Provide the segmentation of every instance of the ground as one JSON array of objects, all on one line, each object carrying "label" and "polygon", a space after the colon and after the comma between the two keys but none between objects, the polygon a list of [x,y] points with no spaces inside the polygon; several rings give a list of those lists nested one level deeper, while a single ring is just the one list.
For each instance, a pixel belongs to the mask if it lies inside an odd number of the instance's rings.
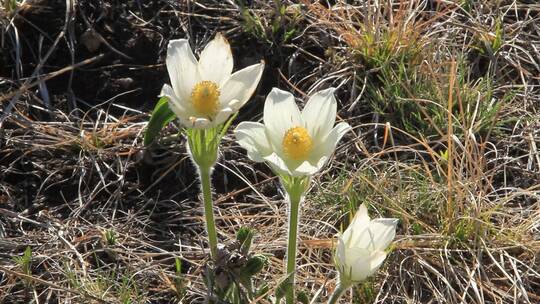
[{"label": "ground", "polygon": [[[540,113],[540,6],[534,1],[435,1],[421,0],[399,1],[217,1],[89,1],[1,0],[0,93],[0,303],[200,303],[208,293],[203,280],[208,256],[197,174],[185,150],[185,141],[174,121],[163,129],[159,142],[145,148],[141,139],[163,83],[169,83],[164,60],[169,39],[188,38],[196,53],[219,31],[231,42],[236,70],[265,59],[266,67],[257,91],[232,124],[261,118],[264,99],[273,86],[295,93],[301,106],[311,93],[330,87],[337,87],[338,121],[347,121],[354,129],[341,141],[329,165],[315,176],[301,209],[297,287],[323,304],[337,283],[332,261],[334,240],[361,203],[367,204],[372,217],[394,217],[400,219],[396,240],[381,271],[342,299],[346,303],[540,303]],[[253,252],[268,255],[269,263],[255,281],[268,283],[270,296],[283,276],[286,235],[287,205],[277,179],[266,166],[249,161],[230,133],[225,136],[212,178],[219,240],[230,246],[241,225],[256,229]]]}]

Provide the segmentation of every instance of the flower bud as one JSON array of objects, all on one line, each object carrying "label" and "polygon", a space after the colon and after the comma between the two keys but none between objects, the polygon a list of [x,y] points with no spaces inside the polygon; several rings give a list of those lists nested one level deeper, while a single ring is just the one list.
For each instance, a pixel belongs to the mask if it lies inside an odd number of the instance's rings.
[{"label": "flower bud", "polygon": [[346,285],[362,281],[376,272],[383,262],[387,255],[385,250],[394,239],[396,231],[397,219],[389,218],[382,218],[371,220],[368,215],[366,205],[361,205],[352,222],[342,235],[339,235],[337,248],[335,256],[335,263],[340,275],[340,281]]},{"label": "flower bud", "polygon": [[260,255],[255,255],[248,259],[248,260],[241,273],[245,276],[250,277],[260,272],[268,262],[268,260],[266,256],[262,255],[258,254]]}]

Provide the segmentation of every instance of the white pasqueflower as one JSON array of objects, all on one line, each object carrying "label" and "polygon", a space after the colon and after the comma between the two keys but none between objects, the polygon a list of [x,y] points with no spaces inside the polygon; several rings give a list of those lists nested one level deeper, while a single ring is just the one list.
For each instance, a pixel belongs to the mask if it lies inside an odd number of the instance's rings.
[{"label": "white pasqueflower", "polygon": [[364,280],[376,272],[386,258],[387,254],[385,250],[391,243],[395,237],[398,220],[393,218],[380,218],[371,220],[364,204],[361,204],[351,223],[344,233],[338,237],[338,242],[335,257],[335,263],[340,275],[340,280],[345,284],[357,283]]},{"label": "white pasqueflower", "polygon": [[264,62],[247,67],[232,74],[233,66],[233,59],[229,43],[219,32],[213,40],[208,43],[200,55],[199,61],[197,61],[190,47],[188,40],[182,39],[169,41],[166,60],[166,64],[172,86],[165,84],[162,89],[160,96],[166,96],[169,100],[169,106],[184,126],[192,128],[207,128],[216,126],[225,122],[231,115],[239,110],[248,100],[254,92],[260,80],[264,67]]},{"label": "white pasqueflower", "polygon": [[309,98],[302,112],[300,112],[291,93],[273,87],[266,99],[264,107],[264,124],[253,122],[241,122],[236,129],[235,134],[239,144],[247,150],[248,157],[256,162],[268,162],[275,171],[292,176],[299,176],[312,175],[321,169],[334,151],[338,142],[345,133],[350,130],[350,126],[343,121],[335,126],[337,104],[334,94],[335,88],[319,91]]}]

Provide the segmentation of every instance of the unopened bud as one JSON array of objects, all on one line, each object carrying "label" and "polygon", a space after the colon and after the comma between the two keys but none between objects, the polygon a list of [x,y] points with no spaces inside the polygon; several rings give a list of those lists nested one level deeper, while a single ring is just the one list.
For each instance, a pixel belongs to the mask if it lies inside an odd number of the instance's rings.
[{"label": "unopened bud", "polygon": [[262,255],[254,255],[253,257],[249,258],[246,264],[246,265],[242,271],[243,275],[250,277],[260,272],[268,262],[268,260],[266,256]]},{"label": "unopened bud", "polygon": [[247,227],[241,227],[237,232],[236,237],[238,241],[240,244],[240,251],[245,254],[247,254],[252,244],[254,233],[252,229]]}]

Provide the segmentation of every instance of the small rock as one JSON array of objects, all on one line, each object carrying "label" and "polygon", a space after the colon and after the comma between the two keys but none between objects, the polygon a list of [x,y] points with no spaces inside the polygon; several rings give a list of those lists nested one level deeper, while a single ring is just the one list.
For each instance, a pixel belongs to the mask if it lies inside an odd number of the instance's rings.
[{"label": "small rock", "polygon": [[89,29],[83,33],[80,38],[80,40],[91,53],[96,52],[99,48],[101,43],[101,39],[99,35],[93,30]]}]

